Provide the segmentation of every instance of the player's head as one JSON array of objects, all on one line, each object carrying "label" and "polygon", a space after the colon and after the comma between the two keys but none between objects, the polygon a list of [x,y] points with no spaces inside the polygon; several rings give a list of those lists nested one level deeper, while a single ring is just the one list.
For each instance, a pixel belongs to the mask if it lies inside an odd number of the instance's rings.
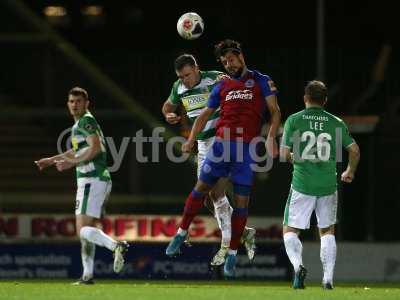
[{"label": "player's head", "polygon": [[190,54],[183,54],[176,58],[174,65],[176,73],[178,77],[186,87],[190,89],[199,83],[200,79],[200,72],[199,67],[194,56]]},{"label": "player's head", "polygon": [[305,88],[304,102],[307,104],[322,106],[326,105],[327,99],[328,91],[326,86],[322,81],[314,80],[308,83]]},{"label": "player's head", "polygon": [[246,67],[240,43],[233,40],[227,39],[218,43],[215,47],[215,54],[217,61],[221,62],[225,69],[231,76],[235,77],[239,77],[242,75],[243,71]]},{"label": "player's head", "polygon": [[71,114],[74,118],[78,118],[84,115],[86,112],[88,108],[89,104],[89,99],[87,91],[85,89],[78,87],[74,87],[69,91],[67,105],[69,110]]}]

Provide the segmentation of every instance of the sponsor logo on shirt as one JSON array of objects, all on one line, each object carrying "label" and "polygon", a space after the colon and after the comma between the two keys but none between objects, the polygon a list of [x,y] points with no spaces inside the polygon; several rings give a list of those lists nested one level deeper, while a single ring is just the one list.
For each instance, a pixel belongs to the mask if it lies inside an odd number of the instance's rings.
[{"label": "sponsor logo on shirt", "polygon": [[252,100],[253,98],[253,92],[250,90],[247,89],[243,90],[233,90],[228,93],[225,98],[225,101],[238,100]]},{"label": "sponsor logo on shirt", "polygon": [[329,121],[329,118],[325,116],[311,115],[304,115],[303,114],[302,119],[308,120],[323,121]]},{"label": "sponsor logo on shirt", "polygon": [[182,97],[182,101],[184,105],[187,110],[192,110],[190,109],[202,107],[207,103],[208,97],[209,95],[207,90],[207,93],[194,95],[184,97],[183,99]]},{"label": "sponsor logo on shirt", "polygon": [[78,142],[76,137],[72,137],[71,140],[72,148],[75,152],[78,148]]},{"label": "sponsor logo on shirt", "polygon": [[91,131],[95,128],[90,124],[89,123],[85,125],[85,129],[89,131]]}]

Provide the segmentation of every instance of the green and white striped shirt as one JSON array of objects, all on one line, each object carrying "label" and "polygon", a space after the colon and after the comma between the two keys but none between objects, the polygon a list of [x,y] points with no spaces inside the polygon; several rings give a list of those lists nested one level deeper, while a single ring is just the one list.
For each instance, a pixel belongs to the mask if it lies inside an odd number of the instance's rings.
[{"label": "green and white striped shirt", "polygon": [[86,112],[72,127],[72,135],[71,139],[73,148],[77,157],[90,146],[86,141],[87,136],[98,135],[101,142],[101,152],[95,156],[92,160],[84,161],[78,164],[76,168],[77,179],[82,178],[99,178],[100,180],[107,181],[111,180],[110,174],[107,168],[106,149],[105,140],[100,127],[96,120],[90,112]]},{"label": "green and white striped shirt", "polygon": [[[187,89],[179,78],[173,85],[169,100],[172,104],[177,105],[181,102],[185,109],[190,120],[193,124],[195,120],[200,114],[203,109],[207,106],[208,98],[211,91],[216,84],[222,77],[224,73],[217,71],[200,71],[201,79],[200,83],[194,87],[190,89]],[[219,119],[219,109],[210,116],[204,129],[197,136],[197,140],[204,140],[213,136],[215,136],[216,124]]]}]

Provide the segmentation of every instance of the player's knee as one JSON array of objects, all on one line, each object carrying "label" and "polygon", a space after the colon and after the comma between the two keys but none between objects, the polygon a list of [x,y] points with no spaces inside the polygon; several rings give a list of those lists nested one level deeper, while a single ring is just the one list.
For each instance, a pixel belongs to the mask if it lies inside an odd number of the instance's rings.
[{"label": "player's knee", "polygon": [[297,229],[286,225],[283,226],[282,234],[283,236],[287,233],[291,232],[297,234],[297,235],[301,232]]},{"label": "player's knee", "polygon": [[199,181],[197,182],[194,189],[198,192],[205,194],[208,194],[210,191],[212,187],[213,186],[201,180],[197,180]]},{"label": "player's knee", "polygon": [[249,197],[251,193],[251,186],[238,184],[234,184],[233,186],[234,194],[235,194],[240,196]]},{"label": "player's knee", "polygon": [[225,196],[225,194],[223,190],[214,189],[209,192],[209,196],[214,202],[217,201]]},{"label": "player's knee", "polygon": [[335,226],[333,225],[330,226],[325,228],[320,228],[319,231],[321,237],[325,235],[332,234],[330,235],[334,235],[335,233]]},{"label": "player's knee", "polygon": [[79,239],[81,237],[81,233],[82,227],[76,227],[76,235]]},{"label": "player's knee", "polygon": [[81,230],[83,226],[77,225],[76,226],[76,236],[80,238],[81,234]]},{"label": "player's knee", "polygon": [[215,200],[216,202],[218,198],[217,197],[217,193],[213,190],[211,190],[208,194],[210,199],[215,202]]},{"label": "player's knee", "polygon": [[78,236],[82,239],[87,239],[90,234],[91,234],[91,230],[92,230],[90,226],[82,226],[78,232],[77,230]]}]

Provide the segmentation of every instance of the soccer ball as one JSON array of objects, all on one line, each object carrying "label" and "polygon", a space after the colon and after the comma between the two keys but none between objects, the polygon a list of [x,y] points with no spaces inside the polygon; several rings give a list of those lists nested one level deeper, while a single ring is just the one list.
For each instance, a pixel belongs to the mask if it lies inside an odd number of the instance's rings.
[{"label": "soccer ball", "polygon": [[189,40],[193,40],[196,39],[201,36],[204,30],[204,23],[202,19],[198,14],[193,12],[189,12],[182,15],[179,19],[177,23],[177,30],[180,36],[185,39]]}]

